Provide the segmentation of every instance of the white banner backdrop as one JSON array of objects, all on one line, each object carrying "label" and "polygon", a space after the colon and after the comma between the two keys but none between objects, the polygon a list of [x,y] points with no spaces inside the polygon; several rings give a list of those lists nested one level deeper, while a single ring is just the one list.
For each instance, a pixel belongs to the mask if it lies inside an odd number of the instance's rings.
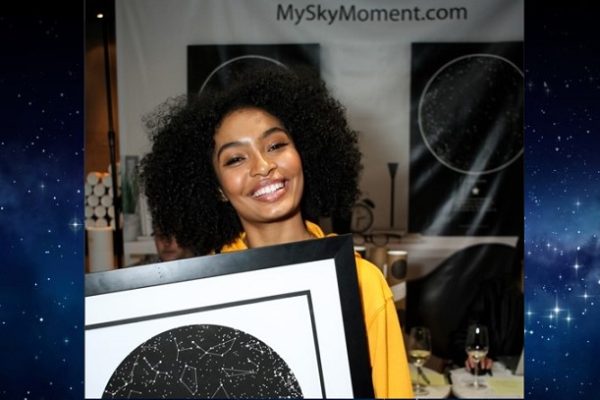
[{"label": "white banner backdrop", "polygon": [[321,75],[335,95],[347,108],[350,125],[360,132],[360,145],[363,156],[364,169],[361,180],[363,195],[374,201],[374,228],[390,228],[390,179],[387,162],[397,163],[394,229],[408,231],[408,202],[410,133],[411,43],[444,42],[457,43],[522,41],[524,32],[523,21],[523,0],[461,0],[452,3],[432,0],[410,1],[295,1],[291,2],[264,0],[116,0],[116,37],[120,148],[123,155],[142,155],[151,149],[140,119],[169,97],[185,93],[187,89],[187,46],[194,45],[319,43]]}]

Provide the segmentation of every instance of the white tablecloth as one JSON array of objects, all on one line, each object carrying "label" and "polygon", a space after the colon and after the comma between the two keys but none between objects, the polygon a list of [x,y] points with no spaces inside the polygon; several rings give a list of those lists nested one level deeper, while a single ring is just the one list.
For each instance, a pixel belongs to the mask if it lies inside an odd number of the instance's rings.
[{"label": "white tablecloth", "polygon": [[474,376],[464,368],[459,368],[451,371],[452,389],[453,394],[459,398],[524,398],[524,381],[523,376],[516,376],[500,362],[494,362],[492,369],[492,376],[488,375],[480,375],[479,379],[486,387],[482,389],[474,389],[467,386],[469,383],[473,382]]},{"label": "white tablecloth", "polygon": [[[427,385],[426,388],[428,394],[415,397],[417,398],[429,398],[433,399],[438,398],[446,398],[450,393],[451,387],[448,383],[447,379],[441,374],[435,371],[425,367],[422,368],[422,369],[427,378],[430,380],[431,384]],[[414,383],[417,377],[417,369],[411,363],[409,366],[410,369],[411,379]],[[419,383],[423,384],[424,383],[422,378],[421,377]]]}]

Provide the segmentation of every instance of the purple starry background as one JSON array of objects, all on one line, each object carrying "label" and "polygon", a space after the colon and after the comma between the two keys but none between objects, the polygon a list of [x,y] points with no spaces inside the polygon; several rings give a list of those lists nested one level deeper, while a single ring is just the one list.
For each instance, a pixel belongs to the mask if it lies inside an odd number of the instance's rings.
[{"label": "purple starry background", "polygon": [[81,226],[83,198],[82,188],[83,174],[83,4],[75,4],[71,11],[37,9],[34,4],[26,4],[27,9],[3,6],[0,15],[0,36],[2,43],[2,54],[0,60],[0,111],[2,124],[0,141],[0,399],[81,399],[83,395],[83,280],[84,232]]},{"label": "purple starry background", "polygon": [[577,2],[559,5],[545,4],[543,9],[526,1],[525,101],[525,242],[526,292],[525,315],[526,380],[525,391],[527,398],[598,398],[600,379],[596,361],[600,348],[597,336],[600,318],[600,180],[600,45],[594,32],[598,22],[588,8],[576,6]]},{"label": "purple starry background", "polygon": [[[4,47],[0,65],[0,94],[2,122],[0,133],[0,341],[0,399],[83,399],[83,278],[84,234],[80,224],[83,219],[83,3],[72,2],[69,12],[28,7],[28,13],[1,10],[0,35]],[[526,1],[525,72],[526,95],[525,130],[525,156],[526,369],[525,398],[595,398],[600,389],[600,377],[594,362],[600,350],[597,338],[600,301],[600,93],[600,45],[594,33],[597,21],[589,9],[563,3],[558,7],[545,3],[544,8]]]}]

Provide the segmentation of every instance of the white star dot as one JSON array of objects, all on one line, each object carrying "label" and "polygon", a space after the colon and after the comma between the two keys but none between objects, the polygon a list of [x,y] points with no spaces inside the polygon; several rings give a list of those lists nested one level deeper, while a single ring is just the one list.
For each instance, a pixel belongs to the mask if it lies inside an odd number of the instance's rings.
[{"label": "white star dot", "polygon": [[69,223],[69,225],[72,231],[77,231],[81,228],[83,224],[77,218],[73,218]]},{"label": "white star dot", "polygon": [[558,306],[554,306],[556,307],[553,309],[553,312],[557,314],[561,311],[562,311]]}]

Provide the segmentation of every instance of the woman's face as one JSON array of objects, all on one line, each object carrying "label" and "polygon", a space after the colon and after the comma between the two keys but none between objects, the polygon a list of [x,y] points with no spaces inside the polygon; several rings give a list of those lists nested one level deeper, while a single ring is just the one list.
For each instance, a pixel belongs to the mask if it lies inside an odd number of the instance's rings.
[{"label": "woman's face", "polygon": [[224,117],[214,136],[215,146],[213,157],[213,165],[223,193],[235,209],[243,224],[273,222],[279,221],[294,217],[300,217],[300,204],[303,192],[304,180],[301,159],[293,143],[280,120],[259,108],[244,108],[230,113]]}]

